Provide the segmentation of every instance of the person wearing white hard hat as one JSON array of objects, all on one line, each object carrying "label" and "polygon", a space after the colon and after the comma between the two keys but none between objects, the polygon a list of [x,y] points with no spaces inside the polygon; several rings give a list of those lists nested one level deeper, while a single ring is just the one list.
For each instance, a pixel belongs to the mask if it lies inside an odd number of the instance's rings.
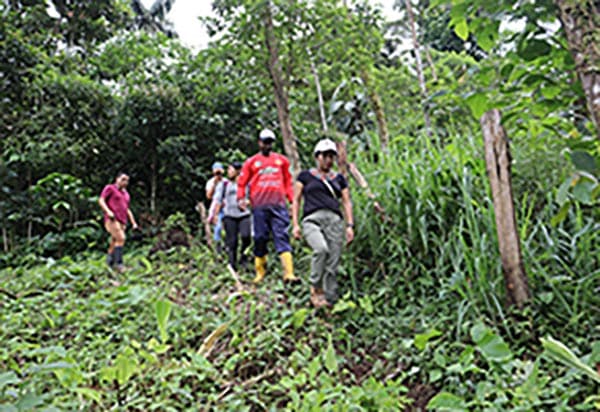
[{"label": "person wearing white hard hat", "polygon": [[[311,263],[310,286],[310,300],[315,307],[332,306],[338,298],[337,273],[344,240],[349,243],[354,239],[354,225],[352,207],[348,184],[344,176],[331,170],[337,155],[336,143],[329,139],[323,139],[318,142],[314,151],[317,167],[309,170],[302,171],[298,176],[294,186],[294,196],[292,210],[293,234],[295,238],[300,239],[302,234],[313,251]],[[303,217],[300,227],[299,212],[303,198]]]},{"label": "person wearing white hard hat", "polygon": [[294,283],[299,280],[294,274],[294,270],[288,231],[290,220],[286,200],[292,203],[293,191],[289,160],[284,156],[272,151],[272,146],[275,140],[275,134],[270,129],[265,129],[259,133],[258,144],[261,151],[245,161],[238,179],[238,189],[237,196],[239,207],[243,210],[249,206],[245,195],[248,186],[252,208],[254,239],[255,273],[254,284],[262,281],[266,273],[267,255],[267,247],[270,236],[272,235],[276,251],[279,255],[283,269],[283,280],[287,283]]}]

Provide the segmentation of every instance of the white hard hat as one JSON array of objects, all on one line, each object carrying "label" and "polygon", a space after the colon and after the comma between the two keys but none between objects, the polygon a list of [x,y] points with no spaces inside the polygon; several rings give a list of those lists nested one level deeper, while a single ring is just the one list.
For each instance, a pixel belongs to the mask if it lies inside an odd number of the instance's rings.
[{"label": "white hard hat", "polygon": [[315,156],[319,153],[330,152],[334,152],[337,156],[337,146],[335,142],[329,139],[321,139],[316,145],[314,151]]},{"label": "white hard hat", "polygon": [[269,129],[265,129],[260,132],[259,137],[260,140],[270,140],[268,139],[275,140],[275,137],[276,139],[274,132]]}]

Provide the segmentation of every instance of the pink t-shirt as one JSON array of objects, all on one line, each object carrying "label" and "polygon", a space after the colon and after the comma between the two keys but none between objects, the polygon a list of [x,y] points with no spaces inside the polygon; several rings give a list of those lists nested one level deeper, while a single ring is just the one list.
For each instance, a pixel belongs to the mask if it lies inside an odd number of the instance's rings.
[{"label": "pink t-shirt", "polygon": [[[114,214],[116,220],[124,224],[127,224],[127,212],[129,208],[130,197],[126,189],[120,190],[115,183],[109,185],[105,186],[101,193],[100,197],[104,199],[108,207]],[[109,219],[105,213],[104,217],[105,221]]]}]

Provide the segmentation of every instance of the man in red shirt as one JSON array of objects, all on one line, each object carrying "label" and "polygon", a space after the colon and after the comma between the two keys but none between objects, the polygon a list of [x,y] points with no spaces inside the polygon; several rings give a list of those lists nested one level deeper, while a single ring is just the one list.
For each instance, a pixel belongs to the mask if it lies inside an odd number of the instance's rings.
[{"label": "man in red shirt", "polygon": [[99,198],[99,204],[104,214],[104,224],[106,229],[111,236],[110,243],[108,251],[107,262],[110,267],[116,266],[118,272],[124,272],[122,256],[123,252],[122,250],[125,242],[125,230],[128,218],[134,229],[139,228],[129,207],[130,197],[126,189],[129,181],[129,177],[126,173],[120,172],[117,176],[114,184],[111,184],[104,187]]},{"label": "man in red shirt", "polygon": [[288,232],[290,219],[285,199],[291,203],[293,199],[293,191],[291,175],[289,170],[290,164],[287,158],[280,154],[272,152],[272,146],[275,139],[274,133],[270,129],[265,129],[260,133],[258,141],[260,152],[246,160],[238,180],[237,198],[240,209],[244,210],[249,206],[246,197],[246,188],[249,187],[253,218],[255,266],[256,276],[253,283],[260,283],[266,274],[267,246],[270,233],[272,234],[276,250],[280,257],[284,271],[283,282],[295,282],[299,280],[294,274],[293,262]]}]

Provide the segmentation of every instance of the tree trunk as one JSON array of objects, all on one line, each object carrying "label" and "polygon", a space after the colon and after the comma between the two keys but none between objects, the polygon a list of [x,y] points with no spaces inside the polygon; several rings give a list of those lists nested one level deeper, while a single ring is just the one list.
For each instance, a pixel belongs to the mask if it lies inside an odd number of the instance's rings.
[{"label": "tree trunk", "polygon": [[428,64],[431,69],[432,78],[436,83],[438,80],[437,74],[435,68],[431,55],[429,48],[425,46],[425,54]]},{"label": "tree trunk", "polygon": [[486,168],[492,193],[498,241],[509,304],[516,304],[520,309],[530,296],[527,279],[523,264],[519,237],[514,209],[511,181],[510,164],[511,160],[508,141],[501,123],[500,112],[496,109],[486,112],[480,119],[484,139]]},{"label": "tree trunk", "polygon": [[208,220],[208,216],[206,208],[202,202],[199,202],[197,209],[200,215],[201,221],[203,225],[205,233],[205,238],[206,242],[210,249],[213,249],[211,226]]},{"label": "tree trunk", "polygon": [[592,0],[555,0],[560,10],[560,19],[566,35],[569,50],[575,62],[576,70],[584,91],[587,105],[595,130],[597,139],[600,139],[600,48],[598,43],[600,30],[600,2]]},{"label": "tree trunk", "polygon": [[311,69],[315,82],[316,89],[322,126],[323,132],[327,133],[328,129],[325,110],[324,103],[320,81],[317,69],[314,63],[313,57],[311,52],[308,46],[306,49],[310,64]]},{"label": "tree trunk", "polygon": [[380,141],[382,149],[386,150],[389,144],[389,134],[382,102],[380,97],[371,83],[369,74],[367,70],[363,69],[361,72],[361,78],[374,110],[378,127]]},{"label": "tree trunk", "polygon": [[345,138],[340,139],[335,139],[337,140],[336,144],[338,152],[338,156],[337,161],[339,171],[346,179],[348,178],[347,155],[347,143]]},{"label": "tree trunk", "polygon": [[[422,62],[414,18],[412,9],[411,0],[405,0],[405,3],[410,26],[416,62],[416,69],[420,88],[424,101],[427,97],[427,91],[423,74]],[[425,103],[423,101],[423,110],[427,134],[431,137],[431,123],[428,110]]]},{"label": "tree trunk", "polygon": [[296,144],[296,140],[293,132],[290,117],[287,91],[283,79],[281,64],[279,58],[277,43],[275,35],[273,22],[270,8],[271,4],[268,1],[265,6],[265,12],[263,17],[265,29],[265,41],[269,54],[268,68],[271,76],[274,90],[274,94],[282,136],[285,154],[289,158],[295,177],[299,174],[301,166]]}]

